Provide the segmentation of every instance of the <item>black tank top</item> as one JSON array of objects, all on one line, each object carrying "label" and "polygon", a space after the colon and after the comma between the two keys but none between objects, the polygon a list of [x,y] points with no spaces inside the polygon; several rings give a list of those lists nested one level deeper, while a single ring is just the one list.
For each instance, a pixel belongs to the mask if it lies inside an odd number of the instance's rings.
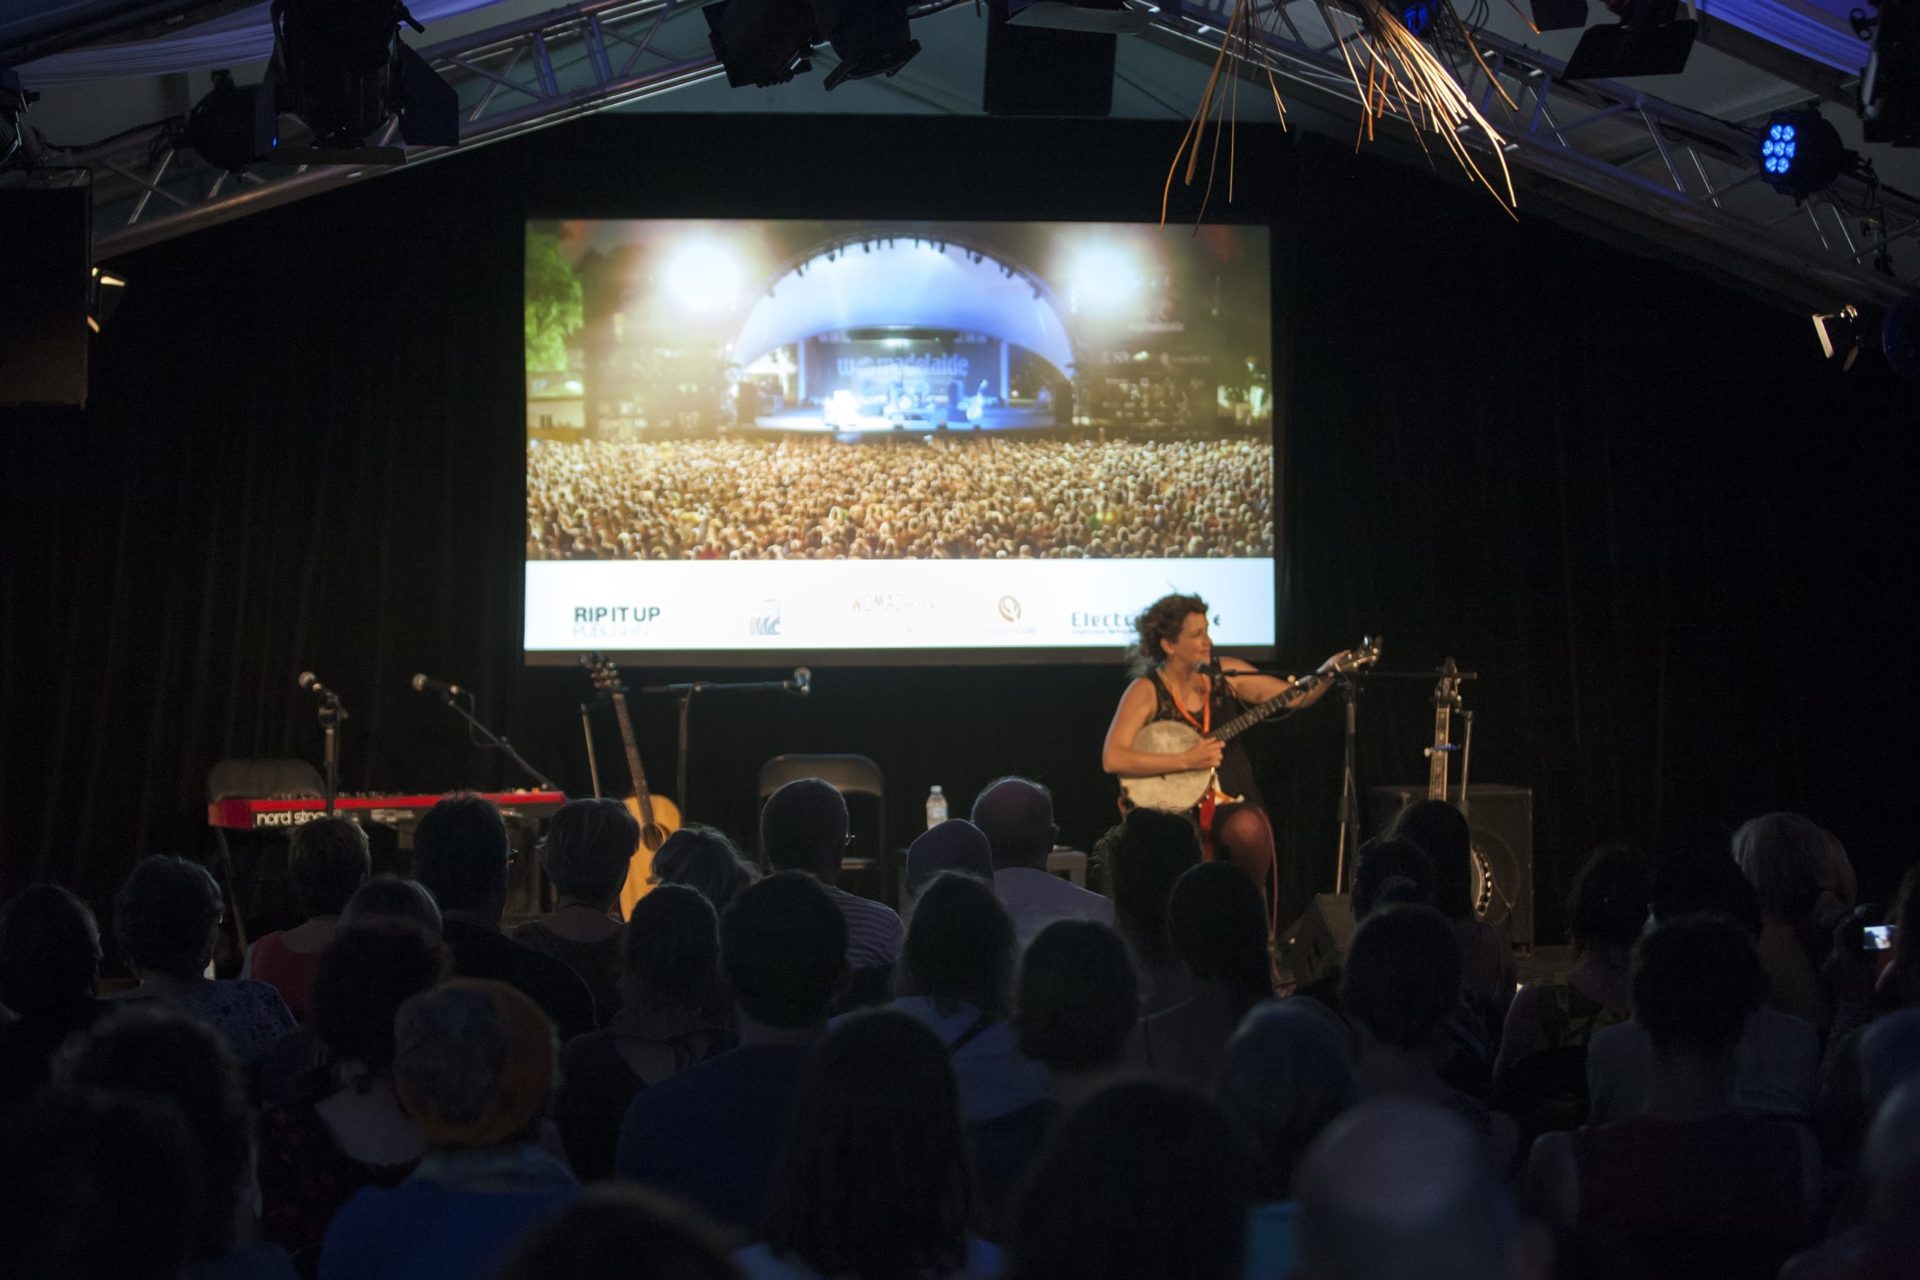
[{"label": "black tank top", "polygon": [[[1210,679],[1210,720],[1196,715],[1191,721],[1176,703],[1158,669],[1150,674],[1156,698],[1152,721],[1173,720],[1191,725],[1197,719],[1214,729],[1246,710],[1246,706],[1232,691],[1228,681],[1217,677]],[[1237,738],[1225,743],[1218,774],[1221,790],[1265,808],[1254,781],[1250,762]]]}]

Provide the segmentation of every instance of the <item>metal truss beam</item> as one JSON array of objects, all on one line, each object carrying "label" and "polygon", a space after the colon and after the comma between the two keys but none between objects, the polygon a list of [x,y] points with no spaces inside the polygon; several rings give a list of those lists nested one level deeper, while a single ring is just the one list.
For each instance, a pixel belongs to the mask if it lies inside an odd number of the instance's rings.
[{"label": "metal truss beam", "polygon": [[[1504,138],[1508,164],[1587,198],[1604,212],[1662,231],[1680,251],[1736,269],[1766,291],[1805,303],[1891,299],[1920,284],[1920,200],[1849,177],[1800,205],[1756,181],[1753,132],[1607,81],[1562,82],[1563,64],[1489,32],[1475,34],[1478,60],[1456,42],[1441,43],[1437,51]],[[700,31],[695,55],[669,53],[661,34],[699,7],[700,0],[591,0],[425,48],[419,52],[458,91],[464,117],[458,147],[409,149],[411,165],[672,90],[721,73]],[[259,166],[238,177],[211,168],[159,126],[65,158],[92,171],[97,254],[104,257],[383,172],[348,165]],[[1265,7],[1264,66],[1242,65],[1242,74],[1274,74],[1284,93],[1302,94],[1357,122],[1360,100],[1342,46],[1318,0],[1290,0]],[[1198,60],[1214,59],[1233,0],[1201,0],[1160,10],[1148,39]],[[1876,269],[1876,258],[1903,250],[1909,266],[1897,275]],[[933,0],[910,11],[918,18],[951,6],[957,0]],[[1486,140],[1466,131],[1466,146],[1487,151]],[[396,145],[391,122],[374,143]],[[1496,86],[1519,107],[1510,112]]]},{"label": "metal truss beam", "polygon": [[[461,104],[461,142],[455,147],[406,149],[408,166],[667,92],[721,73],[711,52],[679,57],[662,47],[659,36],[670,23],[699,10],[698,0],[592,0],[418,50],[455,89]],[[237,176],[209,167],[160,125],[68,159],[92,170],[95,180],[95,254],[102,258],[388,171],[359,165],[256,166]],[[398,146],[396,121],[390,121],[369,145]]]},{"label": "metal truss beam", "polygon": [[[1764,292],[1808,305],[1853,300],[1887,301],[1920,288],[1920,200],[1849,175],[1805,202],[1795,202],[1757,181],[1756,131],[1666,102],[1612,81],[1562,82],[1563,63],[1486,31],[1474,35],[1478,59],[1456,42],[1442,42],[1436,52],[1503,137],[1508,164],[1588,197],[1613,216],[1626,211],[1637,224],[1673,232],[1664,238],[1690,256],[1732,266]],[[1362,100],[1319,0],[1266,6],[1262,42],[1268,59],[1241,70],[1263,77],[1269,65],[1283,92],[1299,90],[1357,120]],[[1232,0],[1202,0],[1156,18],[1157,42],[1197,57],[1216,58]],[[1904,249],[1904,271],[1880,270],[1877,259]],[[1490,153],[1491,147],[1476,131],[1462,130],[1460,138],[1472,150]]]}]

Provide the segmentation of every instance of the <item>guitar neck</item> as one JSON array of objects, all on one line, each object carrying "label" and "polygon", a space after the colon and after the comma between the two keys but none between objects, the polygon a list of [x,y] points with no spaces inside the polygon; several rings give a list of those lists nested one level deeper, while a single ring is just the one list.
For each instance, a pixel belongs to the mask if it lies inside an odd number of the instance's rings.
[{"label": "guitar neck", "polygon": [[1225,742],[1280,711],[1291,708],[1300,695],[1310,691],[1330,677],[1317,672],[1296,681],[1289,689],[1280,694],[1257,704],[1216,728],[1207,737]]},{"label": "guitar neck", "polygon": [[1429,755],[1429,776],[1428,799],[1447,799],[1449,767],[1449,747],[1451,734],[1450,719],[1451,707],[1443,703],[1436,708],[1434,745]]},{"label": "guitar neck", "polygon": [[619,728],[643,823],[650,826],[654,821],[651,799],[623,692],[614,691],[611,696],[617,724]]}]

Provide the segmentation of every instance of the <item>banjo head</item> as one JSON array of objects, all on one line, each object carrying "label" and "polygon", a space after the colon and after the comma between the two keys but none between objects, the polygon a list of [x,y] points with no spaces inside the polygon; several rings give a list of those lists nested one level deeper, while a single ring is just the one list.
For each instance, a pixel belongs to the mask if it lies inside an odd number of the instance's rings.
[{"label": "banjo head", "polygon": [[[1197,805],[1206,793],[1211,774],[1210,770],[1185,770],[1153,776],[1122,778],[1122,791],[1134,805],[1170,812],[1185,812]],[[1173,756],[1183,753],[1200,741],[1201,735],[1191,727],[1177,721],[1156,721],[1144,726],[1130,746],[1137,751]]]}]

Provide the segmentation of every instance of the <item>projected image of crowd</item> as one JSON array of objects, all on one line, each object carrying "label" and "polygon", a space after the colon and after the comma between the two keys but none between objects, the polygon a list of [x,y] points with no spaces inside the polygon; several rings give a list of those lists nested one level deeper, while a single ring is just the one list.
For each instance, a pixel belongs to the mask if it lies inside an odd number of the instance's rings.
[{"label": "projected image of crowd", "polygon": [[1236,439],[1163,442],[1087,442],[963,438],[916,447],[850,447],[823,440],[753,441],[701,440],[640,444],[535,445],[529,448],[527,558],[533,560],[1217,558],[1273,555],[1272,449],[1265,440]]}]

